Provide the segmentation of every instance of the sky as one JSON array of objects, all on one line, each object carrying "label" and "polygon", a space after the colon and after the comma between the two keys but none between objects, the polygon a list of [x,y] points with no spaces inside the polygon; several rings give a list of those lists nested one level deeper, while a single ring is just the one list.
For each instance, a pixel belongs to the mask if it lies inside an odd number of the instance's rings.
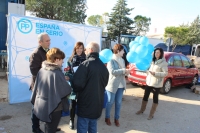
[{"label": "sky", "polygon": [[[151,20],[150,30],[147,34],[163,34],[164,32],[164,28],[168,26],[178,26],[182,24],[187,24],[193,22],[195,18],[199,15],[200,15],[200,0],[126,0],[127,6],[129,8],[134,8],[131,12],[130,18],[134,18],[136,15],[140,15],[145,16],[149,18],[150,16]],[[114,6],[117,2],[117,0],[87,0],[87,5],[88,9],[87,9],[86,13],[88,17],[92,15],[97,15],[97,14],[101,15],[106,12],[111,13]],[[86,20],[87,22],[87,17]]]}]

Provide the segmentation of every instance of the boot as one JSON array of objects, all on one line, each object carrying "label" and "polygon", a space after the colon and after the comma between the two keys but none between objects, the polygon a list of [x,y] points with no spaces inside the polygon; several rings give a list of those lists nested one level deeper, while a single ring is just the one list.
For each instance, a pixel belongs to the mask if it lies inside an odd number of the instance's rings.
[{"label": "boot", "polygon": [[56,132],[61,131],[61,128],[57,128],[56,131]]},{"label": "boot", "polygon": [[105,121],[108,126],[111,126],[110,118],[105,118]]},{"label": "boot", "polygon": [[69,127],[70,129],[74,129],[74,123],[75,113],[75,109],[73,107],[70,111],[70,118]]},{"label": "boot", "polygon": [[151,120],[154,116],[154,114],[158,105],[159,104],[153,103],[152,106],[148,119],[149,120]]},{"label": "boot", "polygon": [[69,124],[69,128],[72,129],[74,129],[74,120],[70,120]]},{"label": "boot", "polygon": [[135,113],[138,115],[144,112],[146,108],[146,106],[148,102],[149,101],[145,101],[143,100],[142,102],[141,109]]},{"label": "boot", "polygon": [[119,122],[120,121],[115,119],[114,121],[116,126],[119,127],[120,126]]},{"label": "boot", "polygon": [[39,128],[35,129],[34,130],[33,128],[32,133],[45,133]]}]

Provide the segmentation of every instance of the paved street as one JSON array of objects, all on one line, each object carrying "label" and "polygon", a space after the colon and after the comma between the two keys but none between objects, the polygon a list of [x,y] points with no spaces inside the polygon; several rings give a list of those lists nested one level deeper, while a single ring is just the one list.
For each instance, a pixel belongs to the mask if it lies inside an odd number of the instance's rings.
[{"label": "paved street", "polygon": [[[192,93],[190,90],[183,87],[179,87],[172,89],[170,93],[166,95],[160,95],[160,101],[153,120],[147,120],[148,115],[151,107],[152,101],[152,94],[151,96],[145,112],[141,115],[135,115],[135,113],[140,107],[141,102],[144,90],[137,86],[133,86],[128,83],[126,91],[124,94],[124,99],[122,105],[120,122],[121,126],[120,127],[116,127],[113,122],[114,110],[114,105],[111,113],[112,126],[107,126],[104,121],[105,116],[104,109],[101,117],[98,122],[98,132],[101,133],[200,133],[200,95]],[[31,109],[31,103],[22,103],[18,104],[10,105],[6,102],[0,101],[0,133],[31,133],[31,121],[30,117]],[[69,119],[68,115],[67,117],[62,117],[59,127],[63,130],[57,133],[76,133],[76,130],[70,130],[68,125]],[[4,90],[7,88],[6,80],[2,79],[0,81],[0,86],[5,88],[4,89],[0,88],[1,94],[8,92]],[[45,123],[41,123],[41,128],[44,129],[43,124]],[[0,95],[2,97],[4,96]]]}]

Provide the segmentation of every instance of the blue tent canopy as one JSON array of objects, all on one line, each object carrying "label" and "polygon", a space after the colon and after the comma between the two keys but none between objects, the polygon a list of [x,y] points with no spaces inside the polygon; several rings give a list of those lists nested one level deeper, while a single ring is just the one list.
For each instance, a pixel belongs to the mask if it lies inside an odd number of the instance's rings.
[{"label": "blue tent canopy", "polygon": [[[177,45],[173,52],[178,52],[179,53],[180,52],[185,55],[190,55],[191,53],[191,49],[192,49],[191,45],[187,44],[188,45]],[[167,51],[167,47],[168,48],[165,43],[160,43],[156,45],[155,48],[161,47],[159,48],[161,48],[165,51]],[[172,46],[170,46],[169,51],[170,52],[172,52]]]}]

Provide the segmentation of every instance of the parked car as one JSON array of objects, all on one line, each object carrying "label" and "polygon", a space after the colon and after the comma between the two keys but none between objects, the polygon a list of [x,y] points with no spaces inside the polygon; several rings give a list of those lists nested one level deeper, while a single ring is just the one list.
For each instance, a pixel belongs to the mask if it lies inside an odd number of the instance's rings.
[{"label": "parked car", "polygon": [[[165,77],[163,86],[160,91],[162,92],[160,93],[168,93],[171,89],[171,87],[173,87],[186,84],[193,84],[197,83],[198,79],[198,70],[190,60],[189,58],[182,54],[173,52],[166,52],[165,51],[164,56],[168,64],[168,75]],[[128,80],[133,84],[137,84],[139,85],[146,86],[146,78],[147,74],[146,71],[141,71],[136,68],[133,64],[130,64],[129,68],[131,68],[131,71],[129,77],[128,75]]]}]

